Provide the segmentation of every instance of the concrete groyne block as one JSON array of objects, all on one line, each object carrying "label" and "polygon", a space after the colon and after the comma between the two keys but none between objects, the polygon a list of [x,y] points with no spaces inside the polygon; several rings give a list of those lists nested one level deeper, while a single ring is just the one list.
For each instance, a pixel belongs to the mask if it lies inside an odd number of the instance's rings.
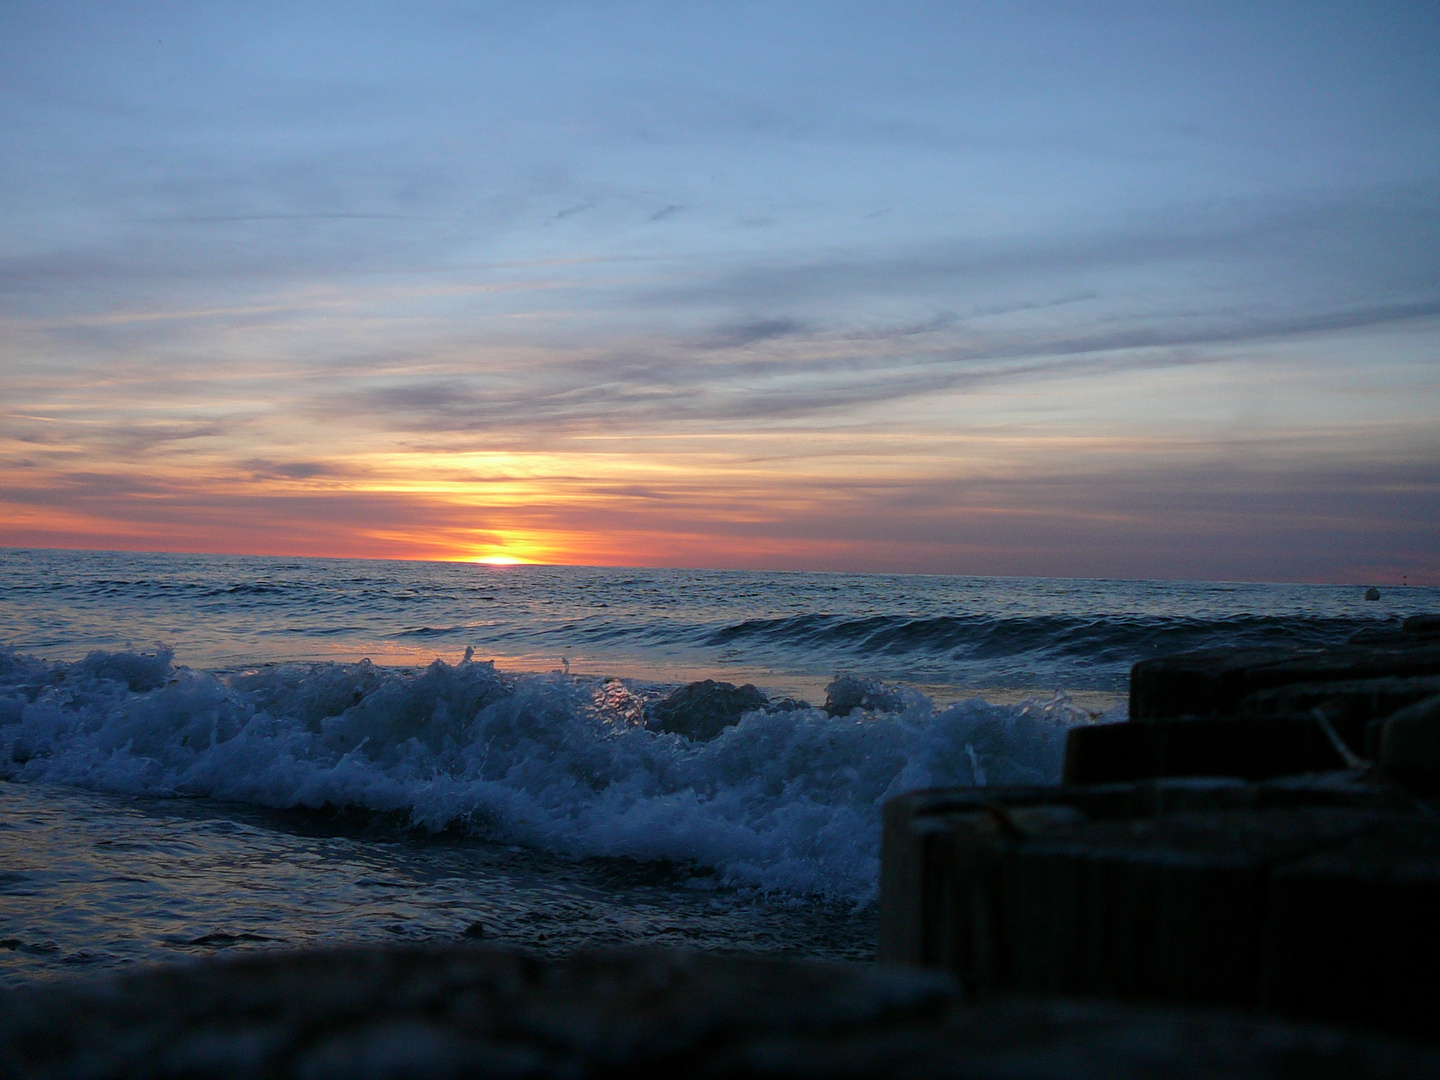
[{"label": "concrete groyne block", "polygon": [[1279,647],[1201,650],[1140,662],[1132,670],[1128,722],[1073,729],[1067,741],[1063,781],[1072,784],[1124,782],[1148,777],[1222,775],[1252,780],[1352,766],[1377,755],[1382,723],[1393,713],[1440,692],[1440,639],[1430,635],[1431,620],[1407,620],[1402,631],[1387,630],[1377,641],[1303,650]]},{"label": "concrete groyne block", "polygon": [[1288,684],[1252,694],[1237,703],[1236,716],[1243,718],[1268,720],[1292,717],[1312,717],[1319,711],[1354,753],[1371,760],[1378,751],[1379,723],[1397,711],[1440,692],[1440,676],[1392,677],[1370,679]]},{"label": "concrete groyne block", "polygon": [[1440,791],[1440,694],[1402,709],[1383,722],[1377,757],[1381,770],[1420,793],[1430,797]]},{"label": "concrete groyne block", "polygon": [[1440,1031],[1435,1010],[1440,1002],[1440,828],[1418,816],[1388,820],[1348,842],[1277,867],[1270,876],[1259,1000],[1270,1011],[1339,1023],[1389,1028],[1435,1038]]},{"label": "concrete groyne block", "polygon": [[[1081,996],[1247,1008],[1262,1006],[1298,1015],[1371,1024],[1424,1035],[1419,1013],[1395,997],[1427,963],[1440,973],[1437,937],[1440,825],[1415,811],[1411,797],[1354,773],[1250,784],[1221,779],[923,793],[894,800],[887,807],[882,876],[880,960],[952,970],[969,993],[979,998],[1023,994]],[[1386,946],[1377,952],[1361,947],[1332,973],[1325,991],[1308,974],[1329,948],[1327,935],[1383,918]],[[1368,924],[1354,929],[1352,944],[1381,931]],[[1355,985],[1343,995],[1336,988],[1350,970]],[[1360,997],[1385,1005],[1347,1007]],[[1395,943],[1415,940],[1413,954]]]},{"label": "concrete groyne block", "polygon": [[1386,645],[1348,645],[1308,650],[1276,648],[1202,650],[1139,662],[1131,671],[1129,720],[1134,721],[1161,720],[1184,716],[1236,716],[1241,700],[1264,690],[1301,683],[1329,683],[1378,678],[1440,676],[1440,642],[1415,633],[1413,643]]},{"label": "concrete groyne block", "polygon": [[1130,720],[1075,728],[1068,735],[1062,784],[1054,788],[970,789],[916,793],[887,805],[882,864],[880,960],[950,969],[979,999],[1011,995],[1080,996],[1249,1008],[1438,1037],[1433,1015],[1440,991],[1440,818],[1430,801],[1440,790],[1440,619],[1425,617],[1337,648],[1213,649],[1139,663],[1132,671]]},{"label": "concrete groyne block", "polygon": [[1068,734],[1063,770],[1065,784],[1111,783],[1154,777],[1225,776],[1251,780],[1338,769],[1347,764],[1316,718],[1285,716],[1262,721],[1229,717],[1178,718],[1162,723],[1117,723],[1075,728]]}]

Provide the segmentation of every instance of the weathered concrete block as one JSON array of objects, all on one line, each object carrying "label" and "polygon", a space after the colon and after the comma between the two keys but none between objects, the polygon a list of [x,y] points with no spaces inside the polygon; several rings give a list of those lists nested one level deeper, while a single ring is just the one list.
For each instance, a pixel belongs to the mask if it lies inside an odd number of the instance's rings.
[{"label": "weathered concrete block", "polygon": [[1184,718],[1162,723],[1116,723],[1073,728],[1068,735],[1062,776],[1065,784],[1116,783],[1154,777],[1223,776],[1260,780],[1291,774],[1327,771],[1344,767],[1346,763],[1316,720],[1310,717],[1285,717],[1262,720],[1227,718]]},{"label": "weathered concrete block", "polygon": [[1256,808],[1267,809],[1306,807],[1326,807],[1391,812],[1412,813],[1416,810],[1413,798],[1408,792],[1384,781],[1372,771],[1347,769],[1326,773],[1314,773],[1278,777],[1253,786]]},{"label": "weathered concrete block", "polygon": [[992,789],[975,787],[912,792],[887,801],[883,809],[879,923],[877,935],[877,955],[882,961],[927,966],[948,966],[949,945],[936,937],[948,932],[949,923],[934,916],[948,905],[944,897],[953,876],[944,837],[955,821],[986,814],[988,806],[1027,807],[1056,798],[1058,789],[1038,786]]},{"label": "weathered concrete block", "polygon": [[1378,758],[1379,766],[1387,773],[1413,789],[1428,795],[1440,790],[1440,694],[1403,709],[1383,722]]},{"label": "weathered concrete block", "polygon": [[1440,614],[1422,614],[1410,616],[1404,619],[1402,626],[1402,632],[1421,638],[1440,638]]},{"label": "weathered concrete block", "polygon": [[1440,1030],[1435,1012],[1440,999],[1440,827],[1418,816],[1389,819],[1348,843],[1278,867],[1271,876],[1260,999],[1266,1009],[1350,1024],[1365,1024],[1434,1038]]},{"label": "weathered concrete block", "polygon": [[1236,715],[1243,718],[1267,719],[1310,716],[1318,709],[1354,753],[1369,758],[1375,751],[1375,746],[1366,746],[1369,726],[1416,702],[1440,693],[1440,675],[1407,678],[1391,677],[1374,679],[1292,684],[1261,691],[1247,696],[1237,704]]},{"label": "weathered concrete block", "polygon": [[[1310,1002],[1306,948],[1322,957],[1327,947],[1320,923],[1295,912],[1329,910],[1333,934],[1362,917],[1388,919],[1387,940],[1437,941],[1436,888],[1440,826],[1414,811],[1412,799],[1357,772],[1246,783],[1216,779],[1018,789],[961,789],[896,799],[887,809],[881,903],[880,960],[950,968],[970,993],[985,997],[1017,993],[1101,996],[1250,1007],[1261,1001],[1303,1015],[1353,1020],[1424,1035],[1416,1017],[1391,994],[1385,1007],[1347,1013],[1343,995],[1323,994],[1329,1013]],[[1369,968],[1346,961],[1372,983],[1388,979],[1405,986],[1412,964],[1396,946]],[[1368,879],[1364,859],[1379,859],[1387,869],[1383,896],[1354,883]],[[1327,909],[1306,899],[1342,878]]]},{"label": "weathered concrete block", "polygon": [[[950,834],[962,825],[966,834],[1005,840],[1035,836],[1041,831],[1082,820],[1119,821],[1170,813],[1237,809],[1255,805],[1261,788],[1236,781],[1204,777],[1078,787],[1027,786],[977,787],[914,792],[889,800],[884,808],[877,956],[884,962],[952,966],[955,945],[949,906],[958,855]],[[1048,806],[1061,809],[1057,816],[1039,812]]]},{"label": "weathered concrete block", "polygon": [[1060,823],[1030,838],[1000,836],[971,822],[957,822],[949,834],[955,850],[952,867],[971,878],[952,887],[957,937],[971,940],[955,952],[963,984],[988,993],[1098,994],[1118,997],[1247,1006],[1254,1001],[1259,970],[1267,873],[1272,865],[1352,837],[1364,828],[1365,815],[1347,811],[1301,809],[1168,815],[1128,821]]},{"label": "weathered concrete block", "polygon": [[1234,716],[1241,700],[1260,691],[1296,683],[1337,682],[1376,678],[1440,675],[1440,643],[1414,634],[1409,643],[1392,645],[1347,645],[1324,649],[1296,650],[1279,648],[1202,650],[1139,662],[1131,671],[1129,720],[1133,721],[1160,720],[1184,716]]},{"label": "weathered concrete block", "polygon": [[[1376,752],[1376,721],[1440,689],[1440,643],[1417,633],[1396,633],[1401,640],[1318,649],[1209,649],[1141,662],[1132,669],[1129,723],[1076,729],[1068,739],[1064,777],[1067,783],[1121,782],[1152,776],[1228,775],[1257,780],[1288,774],[1335,769],[1350,764],[1331,739],[1332,731],[1354,756]],[[1160,720],[1184,723],[1148,724]]]}]

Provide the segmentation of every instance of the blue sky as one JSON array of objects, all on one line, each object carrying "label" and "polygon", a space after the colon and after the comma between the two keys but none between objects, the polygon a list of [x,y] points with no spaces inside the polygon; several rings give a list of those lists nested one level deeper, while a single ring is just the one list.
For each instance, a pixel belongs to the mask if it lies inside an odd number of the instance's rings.
[{"label": "blue sky", "polygon": [[1440,22],[1427,5],[805,4],[73,4],[9,2],[0,13],[0,542],[36,545],[978,573],[1342,580],[1440,581]]}]

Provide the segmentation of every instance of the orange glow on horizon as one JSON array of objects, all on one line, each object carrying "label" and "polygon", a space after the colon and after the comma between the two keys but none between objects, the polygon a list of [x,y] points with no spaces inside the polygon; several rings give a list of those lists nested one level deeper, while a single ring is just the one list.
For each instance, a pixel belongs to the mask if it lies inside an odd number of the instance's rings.
[{"label": "orange glow on horizon", "polygon": [[556,542],[574,538],[542,533],[506,529],[489,531],[481,537],[473,537],[460,548],[440,557],[448,561],[458,561],[490,566],[508,566],[565,563],[570,545]]},{"label": "orange glow on horizon", "polygon": [[[1244,507],[1219,515],[1173,507],[1164,493],[1178,483],[1205,485],[1223,446],[1184,428],[1160,435],[1140,425],[1120,432],[1014,423],[982,428],[766,429],[749,432],[601,432],[556,438],[542,448],[472,449],[472,434],[437,433],[418,445],[408,437],[334,430],[314,445],[291,440],[264,415],[236,433],[213,434],[159,414],[106,436],[100,417],[82,416],[0,436],[0,546],[443,561],[476,565],[628,566],[940,573],[1039,573],[1058,576],[1235,577],[1238,573],[1175,539],[1203,535],[1205,551],[1225,535],[1254,548],[1259,526],[1284,531]],[[1280,561],[1257,573],[1276,580],[1390,581],[1406,572],[1412,585],[1435,581],[1440,566],[1431,555],[1300,568]],[[1313,461],[1344,463],[1347,443],[1283,431],[1246,445],[1255,476],[1288,491],[1297,446]],[[1401,461],[1429,427],[1399,427],[1394,453]],[[27,418],[63,415],[59,405],[44,400],[24,410]],[[1124,492],[1161,492],[1148,508]]]}]

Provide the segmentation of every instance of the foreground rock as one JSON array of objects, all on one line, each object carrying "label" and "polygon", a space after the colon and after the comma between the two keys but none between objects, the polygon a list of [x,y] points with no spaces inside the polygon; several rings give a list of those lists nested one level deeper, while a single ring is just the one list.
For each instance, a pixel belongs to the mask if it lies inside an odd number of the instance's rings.
[{"label": "foreground rock", "polygon": [[98,982],[0,994],[0,1074],[9,1077],[689,1077],[795,1077],[1138,1078],[1402,1078],[1440,1075],[1440,1053],[1415,1044],[1224,1014],[1071,1002],[961,1003],[949,979],[929,974],[802,961],[636,950],[583,955],[552,963],[476,947],[439,950],[350,950],[266,955],[137,974]]}]

